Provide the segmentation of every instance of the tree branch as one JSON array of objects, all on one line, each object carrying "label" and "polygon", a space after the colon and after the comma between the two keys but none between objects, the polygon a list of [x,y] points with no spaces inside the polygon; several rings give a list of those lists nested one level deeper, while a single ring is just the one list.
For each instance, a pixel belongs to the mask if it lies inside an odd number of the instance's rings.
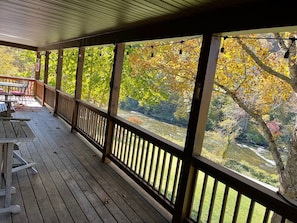
[{"label": "tree branch", "polygon": [[293,81],[288,77],[280,73],[275,71],[270,67],[263,63],[254,53],[247,45],[243,43],[241,39],[237,38],[237,41],[247,53],[247,54],[251,56],[251,58],[255,61],[257,65],[263,69],[265,71],[286,82],[292,86],[293,88],[294,84]]},{"label": "tree branch", "polygon": [[284,171],[284,164],[281,157],[279,152],[277,149],[277,145],[271,132],[267,126],[265,122],[260,115],[254,112],[254,110],[248,108],[238,96],[233,92],[223,85],[222,85],[215,81],[215,83],[217,86],[225,91],[227,95],[229,95],[233,100],[236,103],[248,114],[252,117],[259,123],[261,128],[268,143],[269,147],[269,151],[271,152],[275,162],[278,173],[282,176],[282,175]]}]

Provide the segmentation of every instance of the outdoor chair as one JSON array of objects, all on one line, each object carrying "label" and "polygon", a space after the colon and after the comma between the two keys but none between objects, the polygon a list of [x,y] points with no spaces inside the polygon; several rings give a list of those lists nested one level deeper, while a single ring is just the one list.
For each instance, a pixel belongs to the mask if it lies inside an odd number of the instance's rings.
[{"label": "outdoor chair", "polygon": [[24,101],[23,99],[26,94],[27,89],[29,84],[29,81],[26,81],[24,84],[24,86],[19,88],[18,90],[13,90],[8,93],[10,93],[14,96],[19,98],[18,102],[19,101],[21,101],[21,103],[22,105]]}]

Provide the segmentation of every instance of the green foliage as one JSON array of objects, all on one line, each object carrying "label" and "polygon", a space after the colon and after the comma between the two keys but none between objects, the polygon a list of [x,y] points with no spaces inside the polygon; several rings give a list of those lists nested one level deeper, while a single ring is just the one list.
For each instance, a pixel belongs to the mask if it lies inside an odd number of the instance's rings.
[{"label": "green foliage", "polygon": [[238,140],[248,143],[256,144],[258,145],[267,146],[267,142],[259,130],[256,124],[256,123],[249,121],[251,122],[248,122],[247,128],[243,130],[240,134],[237,139]]},{"label": "green foliage", "polygon": [[107,106],[109,98],[110,87],[110,83],[112,74],[112,69],[114,53],[114,46],[95,46],[93,47],[87,47],[85,50],[85,55],[83,75],[82,98],[83,99],[96,105],[102,107]]},{"label": "green foliage", "polygon": [[36,54],[34,51],[24,50],[16,48],[1,46],[0,47],[0,55],[1,59],[0,63],[1,69],[1,75],[9,76],[30,77],[34,76],[34,70],[35,66]]},{"label": "green foliage", "polygon": [[156,104],[148,104],[140,105],[138,101],[134,99],[128,97],[125,101],[121,101],[120,106],[121,109],[131,111],[136,111],[141,113],[149,117],[156,119],[156,120],[180,126],[186,127],[188,122],[188,120],[180,117],[176,117],[175,114],[177,106],[176,104],[178,96],[179,95],[174,95],[170,96],[168,101],[160,101],[160,103]]},{"label": "green foliage", "polygon": [[279,183],[278,176],[277,174],[269,174],[258,167],[252,166],[245,162],[240,162],[236,160],[234,160],[230,159],[232,160],[227,160],[224,164],[224,166],[243,174],[243,175],[252,177],[264,183],[266,183],[273,186],[278,187]]},{"label": "green foliage", "polygon": [[[141,106],[153,105],[162,102],[170,100],[169,96],[177,94],[179,96],[175,102],[176,106],[175,117],[187,120],[190,109],[193,85],[197,69],[197,63],[199,55],[199,46],[200,44],[199,39],[184,41],[182,45],[174,43],[169,41],[165,42],[156,42],[137,44],[127,46],[127,54],[125,60],[123,75],[121,86],[121,100],[124,100],[128,97],[137,100]],[[184,49],[184,53],[180,53],[181,47]],[[192,49],[187,51],[186,48]]]},{"label": "green foliage", "polygon": [[220,97],[216,97],[216,94],[213,94],[213,96],[210,105],[208,116],[207,124],[206,129],[207,131],[214,130],[217,128],[219,128],[219,124],[222,119],[223,121],[223,117],[224,115],[222,111],[223,102]]},{"label": "green foliage", "polygon": [[65,49],[63,53],[63,58],[62,75],[61,90],[69,94],[74,95],[75,89],[76,78],[76,74],[78,58],[78,48],[73,48],[75,49]]},{"label": "green foliage", "polygon": [[57,50],[53,50],[51,51],[50,52],[49,58],[48,73],[48,84],[55,87],[56,85],[56,76],[58,60],[58,52]]}]

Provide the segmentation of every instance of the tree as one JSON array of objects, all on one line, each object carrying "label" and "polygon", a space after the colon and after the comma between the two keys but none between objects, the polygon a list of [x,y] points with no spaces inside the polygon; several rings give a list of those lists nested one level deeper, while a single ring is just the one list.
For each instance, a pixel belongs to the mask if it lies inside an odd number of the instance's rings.
[{"label": "tree", "polygon": [[85,55],[83,75],[82,100],[83,99],[96,105],[102,107],[107,107],[109,96],[110,87],[109,89],[111,75],[112,71],[113,55],[114,46],[103,46],[105,47],[97,46],[92,47],[87,47],[85,51]]},{"label": "tree", "polygon": [[[224,41],[225,52],[220,58],[218,71],[216,77],[215,84],[219,87],[228,95],[246,112],[257,122],[263,135],[268,143],[268,147],[273,156],[279,176],[280,183],[279,188],[279,192],[290,202],[297,204],[297,144],[296,132],[297,126],[295,125],[290,142],[288,146],[288,153],[287,162],[285,163],[281,156],[277,139],[281,133],[280,130],[279,120],[271,120],[271,112],[277,107],[281,106],[290,98],[294,98],[297,90],[297,78],[296,48],[295,44],[294,33],[277,33],[273,35],[252,35],[233,39],[228,42]],[[274,215],[271,222],[279,222],[279,216]],[[285,45],[284,38],[289,38],[289,44]],[[286,56],[289,59],[283,58],[283,52],[288,52]]]},{"label": "tree", "polygon": [[48,84],[51,86],[56,86],[56,77],[57,71],[58,55],[58,51],[56,50],[51,50],[49,56],[48,73]]},{"label": "tree", "polygon": [[176,95],[178,97],[175,101],[176,112],[174,114],[177,119],[187,120],[189,115],[191,103],[192,94],[194,86],[195,76],[197,72],[197,63],[199,56],[200,47],[201,43],[201,39],[194,38],[186,41],[181,41],[153,42],[128,46],[130,50],[129,54],[127,58],[128,65],[126,65],[124,72],[123,80],[121,84],[121,91],[124,90],[121,98],[128,96],[138,101],[140,105],[147,104],[152,105],[157,104],[163,101],[168,101],[172,95]]},{"label": "tree", "polygon": [[[292,202],[297,198],[297,134],[296,136],[297,127],[291,128],[292,124],[288,119],[296,114],[281,114],[287,118],[278,118],[280,109],[284,109],[288,100],[294,101],[297,88],[297,75],[296,50],[294,33],[279,34],[252,35],[232,38],[224,38],[222,54],[219,56],[214,89],[229,96],[242,109],[254,120],[263,136],[266,140],[270,151],[276,164],[276,168],[279,175],[280,183],[279,190],[282,195]],[[200,48],[199,40],[195,39],[173,44],[168,44],[160,50],[156,52],[160,43],[155,44],[147,43],[141,53],[135,54],[135,67],[132,66],[132,74],[136,77],[145,73],[149,73],[155,81],[148,82],[157,86],[160,78],[163,82],[163,88],[169,92],[176,90],[179,94],[182,103],[179,102],[180,108],[185,106],[191,99],[192,87],[196,73],[197,60]],[[287,161],[283,160],[279,149],[284,147],[283,143],[287,143],[285,147],[288,148],[288,154]],[[286,141],[281,141],[280,136],[285,133],[284,128],[287,133],[291,130],[291,139]],[[185,108],[178,110],[182,113],[189,111]],[[288,59],[283,57],[284,53],[288,51]],[[272,221],[278,222],[276,214]],[[284,38],[287,38],[289,43],[285,44]],[[182,54],[175,53],[182,49]],[[293,103],[289,104],[296,109]],[[228,125],[232,127],[231,121]],[[284,124],[281,122],[287,120]],[[138,99],[146,99],[147,97]]]},{"label": "tree", "polygon": [[0,60],[1,70],[1,74],[7,76],[13,76],[30,77],[32,76],[35,63],[36,55],[35,51],[25,50],[19,49],[11,47],[1,46],[0,48],[1,62]]},{"label": "tree", "polygon": [[75,90],[76,72],[77,68],[78,52],[78,48],[73,48],[69,49],[65,49],[63,53],[63,61],[61,89],[62,90],[67,93],[73,95],[74,95]]}]

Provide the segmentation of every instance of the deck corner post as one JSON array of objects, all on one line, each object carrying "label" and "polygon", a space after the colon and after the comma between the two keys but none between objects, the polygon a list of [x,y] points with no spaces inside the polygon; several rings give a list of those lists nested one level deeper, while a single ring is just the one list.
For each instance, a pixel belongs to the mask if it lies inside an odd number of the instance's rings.
[{"label": "deck corner post", "polygon": [[45,99],[46,85],[48,84],[48,80],[49,64],[49,59],[50,51],[46,51],[45,54],[44,72],[44,82],[43,86],[42,99],[42,106],[46,105],[45,104]]},{"label": "deck corner post", "polygon": [[184,151],[183,163],[174,211],[172,222],[175,223],[184,222],[190,215],[196,180],[197,175],[197,171],[191,163],[193,155],[200,155],[201,153],[204,134],[207,120],[208,110],[212,92],[216,67],[220,44],[220,38],[210,34],[203,35],[203,39],[196,78],[189,121]]},{"label": "deck corner post", "polygon": [[121,83],[123,65],[124,61],[125,43],[119,43],[115,45],[114,54],[114,60],[112,74],[110,84],[110,94],[108,108],[108,113],[106,129],[104,148],[102,159],[103,162],[109,162],[108,158],[111,151],[112,146],[113,134],[115,125],[114,124],[112,117],[113,116],[117,115],[119,101],[120,89],[120,81]]}]

